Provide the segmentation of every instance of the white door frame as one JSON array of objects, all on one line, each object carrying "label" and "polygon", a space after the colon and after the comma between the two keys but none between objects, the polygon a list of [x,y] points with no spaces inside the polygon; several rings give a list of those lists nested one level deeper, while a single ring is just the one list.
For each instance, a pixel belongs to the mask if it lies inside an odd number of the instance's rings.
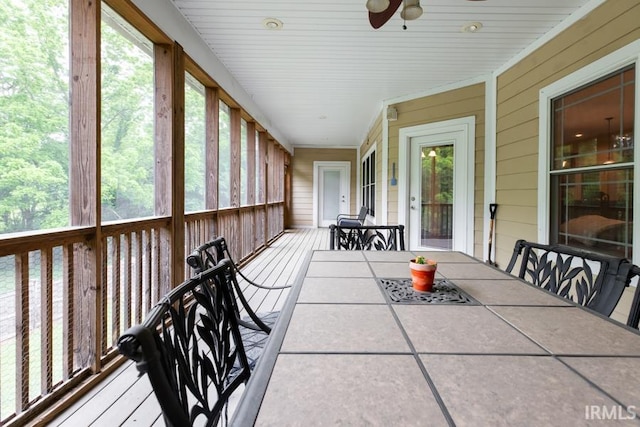
[{"label": "white door frame", "polygon": [[348,211],[351,206],[350,202],[351,180],[351,162],[347,161],[313,161],[313,227],[320,227],[320,217],[318,212],[320,204],[319,200],[320,182],[319,183],[320,175],[320,168],[330,168],[343,169],[346,171],[343,183],[346,187],[345,201]]},{"label": "white door frame", "polygon": [[[454,233],[453,250],[461,251],[473,256],[474,242],[474,199],[475,193],[474,178],[475,172],[475,116],[467,117],[403,128],[399,129],[398,190],[398,222],[405,225],[407,240],[411,242],[410,236],[412,232],[409,220],[409,213],[410,148],[411,138],[444,134],[458,133],[460,137],[454,149]],[[410,243],[409,250],[413,249]]]}]

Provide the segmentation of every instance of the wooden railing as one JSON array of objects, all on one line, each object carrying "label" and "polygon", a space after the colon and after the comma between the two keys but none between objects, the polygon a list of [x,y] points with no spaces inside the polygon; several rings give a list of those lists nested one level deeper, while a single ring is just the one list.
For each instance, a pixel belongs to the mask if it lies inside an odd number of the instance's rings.
[{"label": "wooden railing", "polygon": [[423,230],[422,234],[422,238],[452,238],[453,222],[453,204],[439,204],[422,203],[422,226]]},{"label": "wooden railing", "polygon": [[179,239],[171,236],[172,225],[170,217],[143,219],[95,227],[84,227],[0,236],[0,425],[22,423],[54,404],[60,404],[72,388],[109,373],[119,359],[115,343],[122,332],[131,326],[142,321],[150,308],[174,285],[173,267],[170,263],[173,242],[184,244],[185,253],[218,235],[227,237],[236,261],[248,258],[283,232],[284,203],[262,205],[189,214],[185,216],[185,236]]},{"label": "wooden railing", "polygon": [[[241,207],[241,208],[226,209],[215,212],[199,212],[185,215],[185,253],[188,254],[196,248],[218,236],[224,236],[229,244],[229,249],[235,262],[240,262],[250,257],[280,235],[284,230],[283,216],[284,212],[284,203],[274,203],[272,204]],[[185,269],[185,278],[189,277],[190,271]]]}]

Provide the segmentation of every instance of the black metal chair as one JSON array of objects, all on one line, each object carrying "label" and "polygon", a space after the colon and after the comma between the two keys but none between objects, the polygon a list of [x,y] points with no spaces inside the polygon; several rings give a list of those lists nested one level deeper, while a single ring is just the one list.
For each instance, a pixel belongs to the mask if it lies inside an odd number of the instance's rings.
[{"label": "black metal chair", "polygon": [[628,284],[628,268],[629,262],[625,259],[599,254],[561,245],[548,245],[519,240],[515,244],[512,257],[505,271],[511,273],[519,262],[519,268],[514,274],[520,278],[569,300],[598,312],[606,316],[610,316]]},{"label": "black metal chair", "polygon": [[339,214],[336,219],[336,225],[343,226],[353,226],[364,225],[365,220],[368,212],[368,208],[366,206],[362,206],[358,214],[357,215],[343,214]]},{"label": "black metal chair", "polygon": [[[636,284],[636,288],[632,302],[627,322],[627,325],[637,329],[639,327],[640,319],[640,280]],[[630,284],[633,279],[637,277],[640,278],[640,267],[630,264],[628,267],[627,284]]]},{"label": "black metal chair", "polygon": [[163,413],[166,425],[175,426],[205,425],[209,426],[224,425],[228,423],[227,403],[232,393],[250,378],[250,370],[237,321],[237,307],[230,291],[234,272],[230,262],[223,260],[218,265],[195,276],[171,291],[150,311],[142,324],[131,327],[117,340],[120,353],[136,362],[137,369],[148,376]]},{"label": "black metal chair", "polygon": [[[245,280],[249,285],[260,289],[273,290],[280,290],[290,288],[292,285],[276,286],[264,286],[253,281],[245,276],[231,257],[226,241],[223,237],[218,237],[195,249],[187,258],[187,263],[193,270],[194,274],[197,274],[216,265],[224,259],[228,259],[237,274]],[[272,326],[277,318],[278,312],[270,312],[261,317],[256,314],[249,304],[238,282],[233,280],[234,295],[242,305],[242,311],[246,312],[250,320],[244,319],[239,319],[239,324],[243,327],[258,331],[263,331],[269,335]]]},{"label": "black metal chair", "polygon": [[405,250],[404,229],[403,225],[332,225],[330,227],[330,249],[360,250]]}]

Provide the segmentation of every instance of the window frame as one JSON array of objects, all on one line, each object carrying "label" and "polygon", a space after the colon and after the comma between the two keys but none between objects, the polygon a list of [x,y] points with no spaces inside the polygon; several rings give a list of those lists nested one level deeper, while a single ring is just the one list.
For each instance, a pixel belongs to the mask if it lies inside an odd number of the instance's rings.
[{"label": "window frame", "polygon": [[[368,209],[367,215],[375,219],[377,187],[377,162],[378,160],[376,152],[376,146],[374,143],[373,145],[360,160],[360,197],[361,205],[367,207]],[[368,193],[369,193],[369,197],[365,199],[365,186]],[[373,206],[370,206],[371,194],[373,194]],[[368,161],[368,171],[365,165]],[[364,202],[368,199],[368,203]]]},{"label": "window frame", "polygon": [[[548,244],[550,240],[552,207],[551,206],[551,175],[552,171],[551,158],[553,100],[570,92],[595,82],[630,65],[635,65],[635,93],[634,140],[638,141],[640,121],[640,87],[638,83],[640,75],[640,41],[636,41],[564,77],[541,89],[539,93],[539,116],[538,187],[538,210],[537,214],[538,224],[538,242]],[[640,200],[640,178],[634,166],[634,181],[633,200]],[[634,247],[640,242],[640,227],[633,227],[632,240]],[[633,165],[640,165],[640,149],[634,149]],[[633,250],[633,262],[637,264],[640,260],[640,251]],[[637,208],[633,213],[632,223],[637,223],[640,218]]]}]

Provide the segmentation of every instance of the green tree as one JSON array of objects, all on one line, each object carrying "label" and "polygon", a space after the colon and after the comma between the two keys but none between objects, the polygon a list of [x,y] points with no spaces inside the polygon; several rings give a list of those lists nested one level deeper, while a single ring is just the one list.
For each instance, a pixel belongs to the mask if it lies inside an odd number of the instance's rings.
[{"label": "green tree", "polygon": [[68,225],[68,89],[68,30],[67,3],[59,0],[25,0],[20,2],[5,1],[0,4],[0,233],[12,232],[64,226]]},{"label": "green tree", "polygon": [[185,212],[191,212],[205,209],[205,109],[204,86],[198,82],[188,74],[186,74],[187,82],[185,89]]},{"label": "green tree", "polygon": [[153,95],[154,91],[152,49],[152,44],[126,23],[112,19],[102,25],[102,72],[101,93],[102,97],[101,124],[101,176],[102,217],[104,221],[149,216],[154,214],[154,163]]},{"label": "green tree", "polygon": [[230,189],[231,179],[231,152],[230,141],[231,123],[230,112],[228,108],[225,104],[221,103],[219,118],[219,160],[218,165],[219,169],[218,176],[218,201],[219,207],[227,207],[231,206],[231,193]]},{"label": "green tree", "polygon": [[423,196],[423,200],[429,200],[431,190],[430,185],[432,166],[435,162],[435,174],[437,181],[435,199],[435,203],[448,204],[453,203],[453,169],[454,153],[453,146],[436,146],[437,155],[435,159],[429,156],[422,157],[422,176],[423,182],[422,186]]}]

